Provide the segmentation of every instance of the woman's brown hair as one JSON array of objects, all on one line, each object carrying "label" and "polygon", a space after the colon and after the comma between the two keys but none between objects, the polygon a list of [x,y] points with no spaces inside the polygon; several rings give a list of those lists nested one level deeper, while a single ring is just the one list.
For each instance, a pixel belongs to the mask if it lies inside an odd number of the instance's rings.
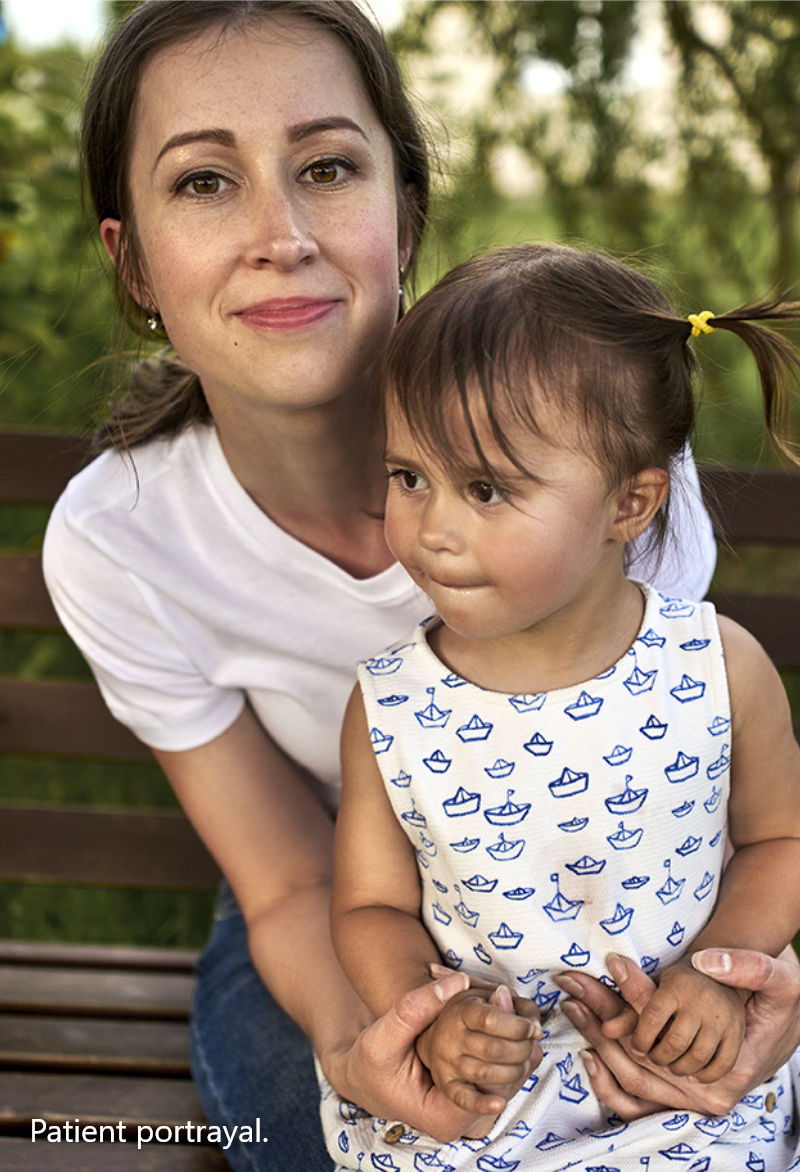
[{"label": "woman's brown hair", "polygon": [[[430,180],[429,159],[423,128],[408,100],[396,61],[382,35],[353,0],[145,0],[114,29],[95,69],[86,100],[82,129],[82,169],[85,193],[89,197],[98,223],[109,217],[122,222],[115,275],[116,305],[128,327],[142,336],[154,336],[145,328],[150,309],[137,301],[131,290],[144,285],[142,259],[137,237],[128,176],[134,131],[139,81],[148,62],[158,52],[216,28],[222,33],[230,29],[243,32],[274,16],[298,17],[313,21],[338,37],[350,49],[368,96],[392,144],[396,169],[400,230],[410,230],[413,244],[410,266],[412,270],[427,217]],[[154,358],[134,366],[127,394],[113,406],[113,418],[104,426],[101,444],[125,448],[158,435],[173,434],[189,424],[211,418],[199,379],[175,355]]]}]

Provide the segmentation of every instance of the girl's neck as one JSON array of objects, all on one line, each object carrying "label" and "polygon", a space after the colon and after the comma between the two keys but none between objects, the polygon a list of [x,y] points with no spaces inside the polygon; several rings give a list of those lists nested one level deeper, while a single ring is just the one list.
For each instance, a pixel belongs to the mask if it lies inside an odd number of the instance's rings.
[{"label": "girl's neck", "polygon": [[616,664],[632,645],[640,630],[644,615],[645,599],[639,587],[624,577],[620,566],[619,575],[613,574],[577,607],[566,614],[554,615],[526,631],[501,639],[484,641],[465,638],[440,625],[429,636],[430,647],[451,671],[484,689],[512,695],[545,693],[587,682]]},{"label": "girl's neck", "polygon": [[357,578],[367,578],[387,568],[394,560],[383,538],[382,516],[385,493],[385,477],[381,457],[381,443],[374,415],[363,402],[353,407],[341,399],[318,407],[294,411],[265,408],[229,411],[215,404],[213,411],[222,449],[233,473],[253,500],[277,525]]}]

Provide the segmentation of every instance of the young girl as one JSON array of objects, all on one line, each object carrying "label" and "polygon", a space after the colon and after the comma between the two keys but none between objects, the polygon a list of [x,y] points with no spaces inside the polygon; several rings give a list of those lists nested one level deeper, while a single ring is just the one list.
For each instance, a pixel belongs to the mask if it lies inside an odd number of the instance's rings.
[{"label": "young girl", "polygon": [[[780,679],[757,642],[710,606],[667,597],[625,575],[628,544],[647,530],[664,539],[670,481],[694,418],[691,339],[724,327],[742,336],[757,361],[770,431],[780,431],[800,363],[788,343],[753,320],[800,320],[800,305],[760,304],[722,315],[678,318],[649,279],[604,257],[555,246],[522,244],[462,265],[414,307],[393,336],[383,373],[389,486],[385,525],[389,546],[437,610],[411,637],[361,664],[343,731],[344,792],[337,830],[333,930],[340,961],[365,1002],[378,1014],[425,981],[441,961],[472,979],[417,1043],[436,1086],[478,1117],[468,1139],[444,1145],[408,1128],[371,1119],[322,1088],[329,1149],[342,1167],[390,1169],[599,1169],[781,1170],[795,1167],[798,1143],[793,1101],[800,1088],[796,1058],[722,1119],[672,1111],[625,1125],[593,1097],[581,1058],[582,1039],[559,1007],[558,973],[580,970],[608,981],[607,957],[624,952],[658,977],[658,989],[632,1029],[632,1049],[677,1074],[711,1082],[731,1069],[743,1035],[745,994],[722,987],[691,967],[686,951],[718,946],[781,952],[800,925],[800,757]],[[544,1015],[544,1033],[511,1009],[507,991],[490,1004],[480,979],[535,1001]],[[736,852],[722,877],[726,825]]]}]

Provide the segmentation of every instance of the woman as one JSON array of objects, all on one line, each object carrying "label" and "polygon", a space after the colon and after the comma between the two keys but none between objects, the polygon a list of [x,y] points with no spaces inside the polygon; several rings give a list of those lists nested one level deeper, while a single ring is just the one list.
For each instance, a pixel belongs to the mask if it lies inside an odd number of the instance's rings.
[{"label": "woman", "polygon": [[[62,619],[90,661],[112,712],[149,744],[230,884],[201,964],[193,1028],[193,1068],[211,1121],[250,1127],[258,1115],[267,1143],[226,1149],[234,1168],[329,1169],[317,1121],[316,1094],[308,1036],[332,1085],[379,1116],[407,1118],[443,1136],[461,1134],[466,1119],[434,1096],[412,1042],[461,981],[453,977],[414,996],[375,1024],[347,984],[332,952],[328,927],[332,823],[338,777],[338,727],[357,658],[409,627],[427,605],[388,554],[380,521],[384,487],[379,430],[373,407],[378,365],[399,312],[403,282],[413,264],[426,213],[428,173],[424,143],[385,43],[355,5],[339,0],[252,2],[149,0],[117,28],[98,67],[86,105],[83,155],[102,240],[117,272],[120,305],[135,328],[165,335],[180,357],[142,370],[107,430],[115,447],[77,477],[54,512],[44,552],[47,580]],[[704,592],[712,562],[707,524],[694,508],[681,524],[698,580],[689,583],[670,561],[661,569],[690,593]]]}]

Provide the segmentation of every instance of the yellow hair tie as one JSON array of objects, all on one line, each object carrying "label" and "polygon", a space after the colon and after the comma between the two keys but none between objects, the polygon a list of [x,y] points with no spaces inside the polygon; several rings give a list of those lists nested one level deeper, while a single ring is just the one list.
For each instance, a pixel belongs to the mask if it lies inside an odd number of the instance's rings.
[{"label": "yellow hair tie", "polygon": [[715,327],[708,325],[709,319],[714,319],[714,314],[710,311],[703,311],[699,314],[690,314],[687,319],[692,325],[691,337],[699,337],[701,333],[708,334],[715,332]]}]

